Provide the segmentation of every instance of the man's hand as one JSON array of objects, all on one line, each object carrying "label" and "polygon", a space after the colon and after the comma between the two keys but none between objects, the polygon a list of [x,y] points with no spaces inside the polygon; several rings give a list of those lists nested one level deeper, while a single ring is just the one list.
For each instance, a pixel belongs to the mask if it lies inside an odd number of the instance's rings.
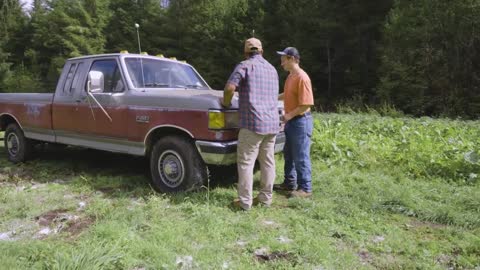
[{"label": "man's hand", "polygon": [[[227,83],[225,86],[224,91],[223,98],[221,98],[220,102],[223,107],[230,107],[231,105],[231,101],[233,97],[236,87],[236,86],[230,83]],[[228,102],[228,103],[226,102],[227,100]]]},{"label": "man's hand", "polygon": [[298,115],[301,115],[309,111],[310,105],[301,105],[297,107],[292,111],[284,115],[283,118],[284,123],[288,122],[289,121],[293,118]]},{"label": "man's hand", "polygon": [[286,123],[293,118],[290,113],[286,113],[288,114],[284,114],[281,119],[282,119],[284,123]]},{"label": "man's hand", "polygon": [[231,102],[230,104],[225,104],[224,102],[224,98],[222,97],[219,98],[221,106],[224,107],[230,107],[231,106]]}]

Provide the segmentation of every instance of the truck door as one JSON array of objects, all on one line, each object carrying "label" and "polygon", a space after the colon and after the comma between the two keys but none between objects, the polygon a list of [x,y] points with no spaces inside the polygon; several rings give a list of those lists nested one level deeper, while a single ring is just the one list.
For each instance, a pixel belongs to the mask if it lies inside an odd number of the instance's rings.
[{"label": "truck door", "polygon": [[54,101],[52,105],[52,116],[53,128],[57,136],[57,141],[59,142],[68,143],[63,139],[70,138],[77,133],[82,131],[82,123],[78,117],[76,97],[79,89],[78,88],[81,81],[85,79],[85,61],[75,61],[73,62],[68,62],[65,66],[58,83],[54,98]]},{"label": "truck door", "polygon": [[[107,140],[110,139],[127,139],[127,123],[125,122],[128,112],[128,106],[124,105],[125,86],[125,82],[122,75],[118,61],[114,58],[109,58],[105,59],[99,59],[93,61],[87,73],[91,71],[97,71],[103,74],[104,79],[103,92],[92,93],[94,98],[88,96],[87,91],[87,79],[85,79],[84,88],[79,98],[78,107],[79,118],[85,123],[88,135]],[[102,109],[106,110],[106,114]]]}]

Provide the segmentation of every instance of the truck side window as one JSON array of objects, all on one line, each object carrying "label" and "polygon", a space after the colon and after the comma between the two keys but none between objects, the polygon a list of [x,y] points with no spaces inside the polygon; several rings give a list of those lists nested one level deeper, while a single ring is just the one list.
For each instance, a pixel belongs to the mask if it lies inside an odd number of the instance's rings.
[{"label": "truck side window", "polygon": [[72,83],[75,71],[76,71],[77,64],[76,63],[72,63],[70,67],[69,71],[67,75],[63,89],[63,92],[66,93],[71,89],[72,85]]},{"label": "truck side window", "polygon": [[81,62],[80,64],[79,62],[77,69],[76,67],[75,75],[74,75],[72,83],[71,82],[70,94],[73,94],[75,92],[76,88],[78,85],[78,81],[80,76],[82,72],[80,71],[82,70],[83,62]]},{"label": "truck side window", "polygon": [[98,60],[93,63],[91,67],[90,71],[98,71],[103,73],[104,77],[104,89],[103,87],[105,93],[110,92],[124,92],[124,87],[120,71],[118,66],[116,60],[112,59],[107,60]]}]

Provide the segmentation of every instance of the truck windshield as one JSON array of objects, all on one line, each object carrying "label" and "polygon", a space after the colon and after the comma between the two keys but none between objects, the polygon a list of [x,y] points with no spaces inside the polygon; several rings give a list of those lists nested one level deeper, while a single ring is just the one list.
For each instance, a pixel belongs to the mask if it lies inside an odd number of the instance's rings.
[{"label": "truck windshield", "polygon": [[128,72],[133,84],[137,88],[184,88],[205,89],[209,89],[202,79],[194,70],[191,66],[171,61],[160,60],[145,58],[125,58],[125,61]]}]

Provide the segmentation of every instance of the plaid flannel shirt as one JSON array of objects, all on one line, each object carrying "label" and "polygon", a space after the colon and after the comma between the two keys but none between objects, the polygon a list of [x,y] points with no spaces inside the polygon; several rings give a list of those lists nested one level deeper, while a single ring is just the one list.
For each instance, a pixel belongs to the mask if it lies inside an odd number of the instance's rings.
[{"label": "plaid flannel shirt", "polygon": [[278,102],[279,86],[278,73],[274,67],[260,55],[255,55],[238,64],[228,80],[228,82],[236,86],[239,93],[239,98],[240,128],[245,128],[259,134],[275,134],[279,132],[279,121]]}]

